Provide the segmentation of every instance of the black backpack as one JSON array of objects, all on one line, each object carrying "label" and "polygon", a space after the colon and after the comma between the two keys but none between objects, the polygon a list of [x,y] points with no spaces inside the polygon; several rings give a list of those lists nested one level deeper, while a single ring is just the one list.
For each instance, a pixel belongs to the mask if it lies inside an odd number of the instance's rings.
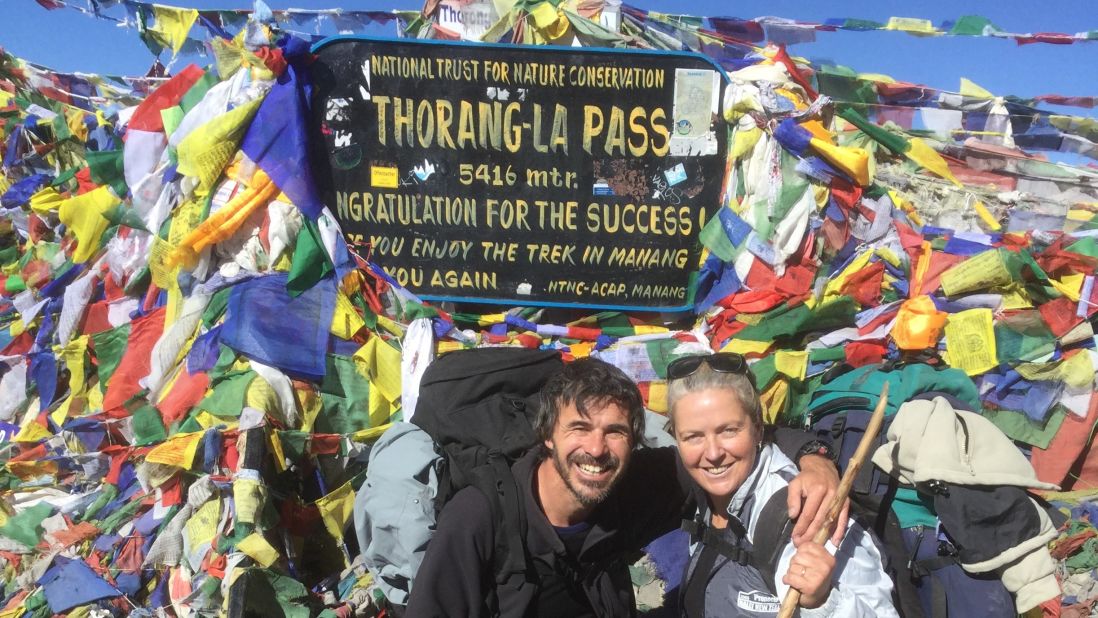
[{"label": "black backpack", "polygon": [[496,527],[494,568],[498,582],[503,583],[512,575],[526,571],[524,543],[526,520],[519,490],[510,471],[513,462],[539,443],[532,425],[538,404],[538,393],[551,377],[562,370],[563,362],[558,351],[500,347],[467,349],[442,355],[429,366],[422,377],[419,396],[412,422],[432,437],[443,460],[438,473],[439,484],[435,507],[439,511],[458,490],[468,486],[477,487],[488,500],[493,520],[502,524]]}]

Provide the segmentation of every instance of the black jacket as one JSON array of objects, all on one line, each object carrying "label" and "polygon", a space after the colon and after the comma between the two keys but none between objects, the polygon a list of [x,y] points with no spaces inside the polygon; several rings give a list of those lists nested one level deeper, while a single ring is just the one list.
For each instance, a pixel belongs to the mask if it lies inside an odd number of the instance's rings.
[{"label": "black jacket", "polygon": [[406,616],[420,618],[445,616],[523,618],[534,603],[539,587],[534,561],[541,561],[564,572],[575,572],[597,616],[610,618],[635,616],[635,606],[628,568],[645,545],[679,525],[689,496],[673,448],[639,449],[632,456],[622,479],[589,520],[591,528],[580,552],[576,568],[565,567],[563,543],[542,512],[533,491],[533,476],[541,456],[533,451],[517,461],[511,468],[523,497],[527,515],[526,543],[528,568],[524,576],[515,576],[504,582],[495,582],[493,570],[494,527],[486,498],[474,487],[463,489],[443,508],[437,528],[415,580]]}]

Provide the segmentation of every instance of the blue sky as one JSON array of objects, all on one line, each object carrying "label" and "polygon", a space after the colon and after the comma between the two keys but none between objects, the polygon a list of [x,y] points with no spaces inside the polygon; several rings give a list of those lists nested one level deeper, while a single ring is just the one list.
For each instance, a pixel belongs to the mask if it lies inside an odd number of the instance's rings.
[{"label": "blue sky", "polygon": [[[812,59],[846,65],[862,72],[877,72],[942,89],[956,90],[963,75],[996,94],[1012,94],[1025,97],[1051,93],[1079,96],[1098,96],[1098,42],[1059,46],[1044,44],[1020,46],[1010,40],[968,37],[920,38],[897,32],[818,32],[817,42],[793,46],[792,52]],[[660,2],[653,0],[631,0],[633,5],[652,10],[711,16],[757,17],[767,15],[820,22],[829,17],[854,17],[887,22],[889,16],[921,17],[937,23],[969,14],[985,15],[1002,29],[1013,32],[1074,32],[1098,29],[1098,16],[1093,0],[1059,0],[1053,4],[1004,0],[997,2],[958,0],[846,2],[810,2],[783,0]],[[47,11],[32,0],[4,0],[0,5],[0,46],[21,57],[59,70],[114,74],[143,74],[154,60],[134,31],[66,9]],[[332,8],[340,4],[323,0],[267,0],[272,8]],[[190,0],[176,5],[200,8],[250,8],[250,2],[239,0]],[[388,2],[351,2],[341,6],[350,9],[418,8],[422,3],[403,0]],[[1095,117],[1095,110],[1064,108],[1060,112]],[[393,34],[392,25],[377,33]],[[71,0],[75,4],[84,7],[86,0]]]}]

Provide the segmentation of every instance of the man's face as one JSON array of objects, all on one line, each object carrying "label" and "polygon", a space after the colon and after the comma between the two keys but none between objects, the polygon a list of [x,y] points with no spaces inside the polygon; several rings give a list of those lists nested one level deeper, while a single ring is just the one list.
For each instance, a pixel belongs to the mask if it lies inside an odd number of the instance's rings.
[{"label": "man's face", "polygon": [[631,436],[628,412],[615,403],[609,403],[588,406],[587,415],[581,415],[574,403],[562,407],[551,437],[545,444],[549,451],[555,469],[574,498],[581,506],[590,508],[604,500],[625,469],[633,446]]}]

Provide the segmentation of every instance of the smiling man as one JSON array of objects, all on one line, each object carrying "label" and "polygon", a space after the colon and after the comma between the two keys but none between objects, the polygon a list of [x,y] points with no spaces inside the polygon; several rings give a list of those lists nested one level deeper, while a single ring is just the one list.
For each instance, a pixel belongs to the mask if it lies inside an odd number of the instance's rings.
[{"label": "smiling man", "polygon": [[[495,526],[486,496],[472,486],[459,491],[441,512],[437,527],[413,586],[406,616],[419,618],[452,617],[628,617],[636,614],[628,566],[640,549],[658,537],[678,527],[688,502],[690,482],[671,448],[634,448],[643,441],[645,412],[637,386],[618,368],[596,359],[583,359],[570,363],[544,387],[535,427],[545,447],[533,450],[512,466],[525,514],[526,573],[498,578],[495,572]],[[834,467],[820,456],[805,457],[814,461],[811,473],[804,472],[793,482],[812,498],[803,507],[802,518],[812,520],[825,495],[839,483]]]}]

